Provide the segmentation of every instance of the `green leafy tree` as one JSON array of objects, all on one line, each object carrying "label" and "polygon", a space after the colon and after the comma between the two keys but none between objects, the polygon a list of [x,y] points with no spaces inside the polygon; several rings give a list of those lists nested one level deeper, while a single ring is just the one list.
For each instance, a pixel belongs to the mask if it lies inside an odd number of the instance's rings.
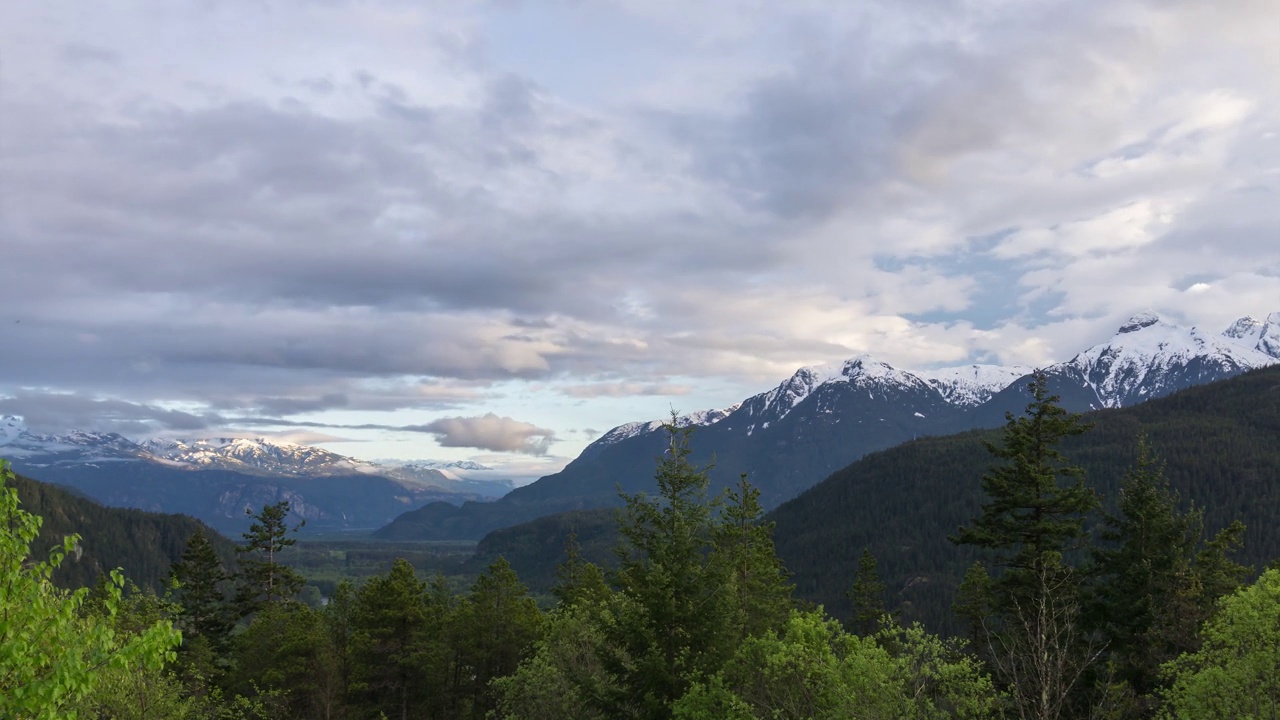
[{"label": "green leafy tree", "polygon": [[[495,715],[502,720],[602,720],[613,717],[633,717],[635,708],[621,708],[613,701],[622,694],[615,678],[602,659],[611,653],[603,630],[610,625],[615,598],[593,605],[578,603],[558,606],[548,617],[543,638],[536,643],[533,653],[510,675],[494,679],[491,684],[496,702]],[[605,713],[603,707],[613,707],[615,712]],[[626,665],[624,660],[615,665]]]},{"label": "green leafy tree", "polygon": [[29,548],[39,533],[41,518],[21,510],[8,464],[0,460],[0,717],[22,720],[78,717],[77,705],[108,677],[108,670],[158,669],[174,657],[173,649],[180,641],[180,633],[165,619],[124,637],[116,632],[113,621],[120,610],[125,580],[118,569],[108,575],[96,618],[86,618],[83,612],[89,589],[66,591],[53,586],[51,576],[65,558],[76,551],[79,537],[71,535],[53,549],[47,560],[31,560]]},{"label": "green leafy tree", "polygon": [[1257,720],[1280,717],[1280,570],[1268,570],[1253,584],[1223,599],[1220,609],[1203,627],[1203,645],[1198,652],[1186,654],[1164,666],[1171,680],[1171,688],[1166,694],[1165,717],[1191,720],[1203,718],[1239,718],[1243,720]]},{"label": "green leafy tree", "polygon": [[720,671],[693,684],[688,693],[674,704],[674,717],[684,719],[732,718],[742,720],[785,718],[811,718],[815,720],[985,718],[997,717],[1001,697],[979,665],[956,648],[926,633],[917,626],[909,628],[890,627],[881,638],[852,636],[820,612],[793,613],[781,632],[746,639]]},{"label": "green leafy tree", "polygon": [[859,561],[859,567],[849,594],[852,605],[851,629],[856,635],[867,636],[874,634],[882,629],[882,620],[887,614],[884,599],[886,587],[879,577],[875,558],[869,549],[864,549]]},{"label": "green leafy tree", "polygon": [[247,509],[245,513],[254,519],[248,532],[243,534],[245,544],[236,548],[240,555],[236,603],[242,617],[249,615],[270,604],[294,600],[305,584],[305,578],[296,571],[280,562],[280,552],[297,543],[290,535],[304,525],[305,520],[290,529],[288,522],[290,504],[287,500],[275,504],[265,505],[256,516]]}]

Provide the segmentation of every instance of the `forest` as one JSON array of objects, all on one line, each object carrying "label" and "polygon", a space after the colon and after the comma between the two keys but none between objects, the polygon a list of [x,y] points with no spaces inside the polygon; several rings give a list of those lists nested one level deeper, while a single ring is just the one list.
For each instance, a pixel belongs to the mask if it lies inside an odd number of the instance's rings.
[{"label": "forest", "polygon": [[1203,509],[1184,503],[1146,436],[1133,437],[1134,455],[1107,506],[1066,449],[1092,429],[1083,417],[1063,411],[1038,377],[1025,413],[1009,417],[1001,433],[972,440],[985,455],[981,504],[967,520],[939,531],[974,557],[950,603],[954,635],[935,635],[890,601],[871,549],[844,560],[857,568],[840,613],[800,600],[778,555],[755,488],[745,478],[726,494],[710,495],[706,470],[690,461],[691,429],[669,426],[669,443],[655,470],[656,493],[624,494],[612,564],[606,569],[585,559],[580,541],[571,533],[553,583],[554,607],[541,609],[505,558],[494,559],[462,593],[441,576],[422,578],[406,560],[358,584],[339,582],[327,598],[301,593],[306,578],[279,558],[295,541],[286,503],[264,506],[232,554],[200,530],[190,533],[163,593],[137,588],[116,569],[75,590],[58,586],[52,578],[81,549],[77,537],[32,551],[42,518],[19,505],[13,474],[4,469],[0,508],[0,718],[490,718],[535,720],[545,718],[1275,718],[1280,702],[1280,568],[1258,571],[1237,562],[1247,529],[1236,521],[1209,532]]}]

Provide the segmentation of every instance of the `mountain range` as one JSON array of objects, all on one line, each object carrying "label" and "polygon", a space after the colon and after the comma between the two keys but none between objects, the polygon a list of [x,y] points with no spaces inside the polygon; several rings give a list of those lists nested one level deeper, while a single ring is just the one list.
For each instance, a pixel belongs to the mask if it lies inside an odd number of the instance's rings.
[{"label": "mountain range", "polygon": [[[801,368],[776,387],[727,408],[678,417],[677,425],[696,426],[693,461],[710,467],[712,491],[727,487],[744,474],[760,489],[763,506],[773,508],[865,455],[918,438],[1000,426],[1008,413],[1020,413],[1027,403],[1024,391],[1030,368],[975,365],[920,371],[902,370],[865,354],[838,364]],[[1127,406],[1280,362],[1280,313],[1273,313],[1264,321],[1244,317],[1219,334],[1173,325],[1146,311],[1125,322],[1111,339],[1079,353],[1069,360],[1042,368],[1050,388],[1073,413]],[[662,454],[667,437],[662,421],[627,423],[604,434],[561,471],[515,490],[493,503],[431,504],[404,514],[374,535],[386,539],[442,539],[479,538],[490,531],[559,512],[620,505],[619,492],[653,491],[654,460]]]},{"label": "mountain range", "polygon": [[[61,435],[32,434],[17,417],[0,418],[0,454],[31,477],[68,486],[109,505],[190,514],[228,533],[246,527],[245,510],[286,499],[311,530],[380,528],[374,537],[385,539],[478,539],[490,531],[566,510],[612,507],[620,503],[618,492],[652,491],[655,459],[663,453],[667,437],[662,421],[627,423],[608,431],[559,472],[512,491],[510,481],[477,479],[487,473],[475,464],[419,462],[394,465],[354,459],[314,447],[257,439],[233,438],[132,441],[115,433],[72,432]],[[693,461],[709,465],[713,491],[731,484],[743,473],[760,489],[764,507],[774,508],[864,455],[918,438],[1001,425],[1007,412],[1021,412],[1030,368],[977,365],[909,371],[865,355],[838,363],[801,368],[777,386],[723,409],[697,412],[677,418],[678,425],[697,426]],[[1261,320],[1242,317],[1221,334],[1179,327],[1142,312],[1121,326],[1113,338],[1043,370],[1051,389],[1071,411],[1121,407],[1280,362],[1280,312]]]},{"label": "mountain range", "polygon": [[441,463],[409,463],[393,465],[358,460],[315,447],[257,438],[152,439],[135,442],[118,434],[77,431],[59,435],[32,434],[19,417],[0,417],[0,453],[20,472],[75,489],[107,505],[192,515],[223,531],[234,532],[247,527],[244,509],[256,510],[265,504],[289,499],[296,518],[306,520],[311,529],[374,529],[407,509],[432,501],[447,502],[481,501],[501,496],[512,488],[510,480],[463,478],[453,470],[475,470],[484,466]]}]

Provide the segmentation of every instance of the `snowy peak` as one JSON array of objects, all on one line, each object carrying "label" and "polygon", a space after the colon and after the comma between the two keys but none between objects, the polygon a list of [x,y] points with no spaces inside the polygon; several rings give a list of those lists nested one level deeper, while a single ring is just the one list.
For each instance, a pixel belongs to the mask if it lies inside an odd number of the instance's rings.
[{"label": "snowy peak", "polygon": [[1231,339],[1244,346],[1276,359],[1280,361],[1280,312],[1273,312],[1268,315],[1266,321],[1261,321],[1249,316],[1239,319],[1223,332],[1223,336]]},{"label": "snowy peak", "polygon": [[[634,422],[621,425],[611,429],[590,445],[599,447],[613,444],[632,437],[658,431],[671,422],[669,418],[644,422]],[[675,427],[708,426],[714,424],[727,417],[739,408],[739,403],[727,408],[698,411],[677,417],[675,421]]]},{"label": "snowy peak", "polygon": [[1022,366],[1000,366],[981,364],[943,368],[918,372],[914,373],[924,380],[942,395],[943,399],[954,405],[967,408],[979,406],[1020,378],[1033,372],[1033,368]]},{"label": "snowy peak", "polygon": [[209,439],[149,440],[140,444],[146,451],[158,459],[195,468],[232,470],[243,473],[294,476],[320,476],[359,472],[372,473],[378,470],[378,466],[360,461],[319,448],[259,438],[213,438]]},{"label": "snowy peak", "polygon": [[1136,332],[1161,322],[1159,316],[1152,311],[1148,310],[1137,314],[1133,316],[1124,324],[1118,330],[1118,334],[1124,334]]},{"label": "snowy peak", "polygon": [[1079,354],[1071,360],[1051,368],[1078,374],[1094,391],[1102,407],[1126,406],[1193,384],[1199,384],[1275,363],[1276,358],[1247,346],[1229,333],[1252,338],[1248,318],[1238,321],[1223,335],[1207,334],[1195,328],[1187,329],[1166,323],[1153,313],[1141,313],[1121,326],[1116,336]]},{"label": "snowy peak", "polygon": [[491,471],[494,469],[471,461],[449,461],[427,460],[420,460],[418,461],[388,463],[395,467],[409,467],[432,470],[444,470],[481,471]]},{"label": "snowy peak", "polygon": [[0,417],[0,447],[11,443],[27,432],[27,427],[21,417],[7,415]]}]

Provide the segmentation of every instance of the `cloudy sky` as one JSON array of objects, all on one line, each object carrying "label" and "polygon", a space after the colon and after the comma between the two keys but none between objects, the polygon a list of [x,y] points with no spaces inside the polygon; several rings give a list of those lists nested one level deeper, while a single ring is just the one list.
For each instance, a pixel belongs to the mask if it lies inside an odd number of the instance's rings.
[{"label": "cloudy sky", "polygon": [[474,458],[529,473],[558,468],[600,432],[622,422],[729,404],[775,384],[799,366],[870,353],[899,366],[921,368],[973,362],[1047,364],[1107,338],[1130,313],[1150,307],[1174,322],[1219,330],[1241,315],[1280,311],[1280,12],[1276,0],[867,0],[859,2],[543,2],[52,0],[3,4],[0,29],[0,414],[22,414],[35,431],[89,428],[143,435],[279,434],[363,458]]}]

